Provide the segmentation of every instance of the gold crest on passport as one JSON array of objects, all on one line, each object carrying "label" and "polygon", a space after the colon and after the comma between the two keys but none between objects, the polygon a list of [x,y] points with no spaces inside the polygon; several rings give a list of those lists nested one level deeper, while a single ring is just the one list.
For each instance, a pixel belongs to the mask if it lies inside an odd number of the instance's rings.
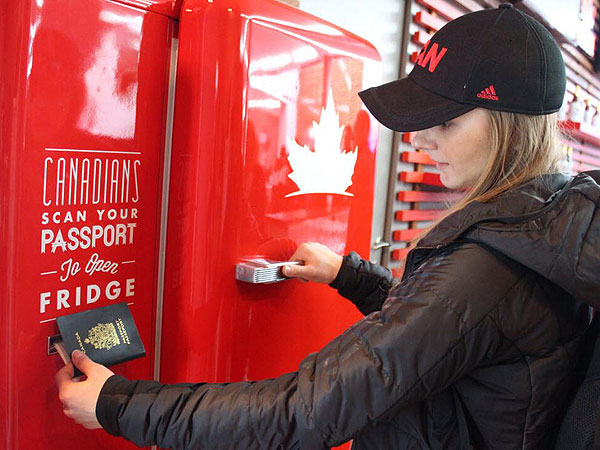
[{"label": "gold crest on passport", "polygon": [[[69,355],[76,349],[81,350],[94,361],[104,365],[109,366],[145,356],[146,353],[130,310],[126,303],[115,304],[57,318],[57,322],[66,350]],[[75,377],[82,373],[75,369]]]},{"label": "gold crest on passport", "polygon": [[88,337],[84,341],[85,343],[89,343],[93,345],[95,349],[103,349],[110,350],[111,348],[121,344],[114,323],[104,323],[97,325],[88,331]]}]

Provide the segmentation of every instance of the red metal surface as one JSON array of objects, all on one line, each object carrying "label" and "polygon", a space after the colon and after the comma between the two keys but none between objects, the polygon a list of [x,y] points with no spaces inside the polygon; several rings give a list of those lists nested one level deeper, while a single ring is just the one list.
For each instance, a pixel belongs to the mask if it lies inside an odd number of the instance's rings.
[{"label": "red metal surface", "polygon": [[[57,355],[47,356],[47,336],[58,333],[55,317],[120,301],[129,302],[149,356],[114,368],[116,372],[132,377],[152,378],[158,225],[168,52],[173,23],[167,17],[107,1],[7,1],[0,2],[0,52],[3,56],[1,145],[0,208],[1,271],[0,301],[3,324],[1,330],[0,449],[86,450],[136,447],[101,431],[90,432],[64,416],[53,378],[62,363]],[[117,263],[107,273],[96,270],[95,259]],[[91,230],[96,233],[95,247],[89,238]]]},{"label": "red metal surface", "polygon": [[568,121],[561,121],[560,126],[564,132],[576,139],[579,139],[597,147],[600,147],[600,133],[590,125],[587,123],[572,122],[574,121],[566,120]]},{"label": "red metal surface", "polygon": [[407,202],[451,202],[459,199],[465,194],[457,193],[435,192],[411,191],[399,191],[397,195],[398,201]]},{"label": "red metal surface", "polygon": [[[371,44],[296,9],[271,1],[210,2],[193,0],[183,6],[180,28],[180,43],[167,249],[161,379],[168,381],[232,381],[270,377],[296,370],[302,357],[318,349],[360,317],[355,308],[326,286],[290,281],[269,285],[250,285],[234,280],[234,265],[241,256],[260,255],[285,261],[302,241],[320,241],[340,253],[353,249],[368,255],[372,204],[377,125],[362,107],[356,92],[375,82],[364,78],[365,65],[379,66],[379,57]],[[351,183],[345,195],[326,193],[295,195],[299,188],[290,177],[289,151],[294,147],[304,148],[304,160],[316,159],[324,177],[333,177],[340,174],[342,153],[359,151]],[[322,115],[330,96],[335,105],[335,114],[325,119]],[[338,164],[322,157],[326,149],[338,154]]]},{"label": "red metal surface", "polygon": [[573,152],[572,155],[573,160],[591,165],[591,166],[596,168],[600,168],[600,159],[593,158],[586,155],[581,154],[577,152]]},{"label": "red metal surface", "polygon": [[412,35],[412,41],[417,44],[423,46],[430,40],[433,35],[424,31],[415,31]]},{"label": "red metal surface", "polygon": [[446,20],[423,11],[418,11],[420,12],[415,13],[414,18],[415,23],[424,27],[431,31],[437,31],[444,26],[447,22]]},{"label": "red metal surface", "polygon": [[167,16],[174,19],[178,19],[183,2],[183,0],[111,0],[113,2],[131,6]]},{"label": "red metal surface", "polygon": [[423,229],[405,229],[403,230],[395,230],[392,237],[394,241],[410,241],[414,239],[420,235],[423,231]]},{"label": "red metal surface", "polygon": [[458,4],[462,5],[465,8],[470,11],[478,11],[484,9],[485,7],[480,4],[475,0],[455,0]]},{"label": "red metal surface", "polygon": [[404,268],[402,265],[401,267],[393,268],[392,271],[393,277],[397,279],[401,279],[403,275],[404,269]]},{"label": "red metal surface", "polygon": [[[392,251],[391,254],[391,259],[396,262],[400,261],[405,260],[408,254],[410,249],[408,248],[403,248],[401,249],[397,249]],[[394,275],[394,277],[401,277],[401,273],[399,274],[398,274],[393,271]]]},{"label": "red metal surface", "polygon": [[428,153],[422,152],[401,152],[401,161],[405,162],[418,164],[435,165],[435,161],[430,158]]},{"label": "red metal surface", "polygon": [[[407,132],[402,134],[402,141],[406,143],[412,143],[412,141],[416,133],[417,132]],[[416,60],[412,62],[414,62],[417,60],[415,59]]]},{"label": "red metal surface", "polygon": [[561,143],[564,145],[569,146],[584,153],[592,156],[593,157],[600,158],[600,148],[595,147],[570,139],[561,139]]},{"label": "red metal surface", "polygon": [[448,20],[452,20],[464,14],[461,10],[453,6],[448,1],[442,0],[416,0],[418,4],[419,4],[439,14]]},{"label": "red metal surface", "polygon": [[426,221],[435,220],[444,211],[438,210],[400,210],[395,213],[395,219],[398,221]]},{"label": "red metal surface", "polygon": [[404,171],[399,173],[399,180],[406,183],[413,183],[424,184],[434,186],[443,187],[443,184],[441,182],[439,173],[423,172],[408,172]]}]

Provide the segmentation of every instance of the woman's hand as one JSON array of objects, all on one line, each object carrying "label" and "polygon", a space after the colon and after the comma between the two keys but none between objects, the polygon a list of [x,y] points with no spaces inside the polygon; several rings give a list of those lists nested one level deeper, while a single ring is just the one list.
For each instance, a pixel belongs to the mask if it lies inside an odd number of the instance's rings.
[{"label": "woman's hand", "polygon": [[[114,374],[111,370],[102,365],[95,363],[79,350],[75,350],[72,354],[72,363],[70,363],[57,372],[56,379],[59,395],[59,399],[63,405],[63,410],[65,415],[88,429],[102,428],[96,417],[96,406],[100,392],[106,380]],[[79,381],[73,380],[74,369],[73,364],[86,375],[85,381]]]},{"label": "woman's hand", "polygon": [[300,278],[305,281],[310,281],[329,284],[336,278],[342,264],[343,257],[335,253],[327,247],[321,244],[313,242],[309,242],[300,245],[290,260],[302,262],[304,265],[290,265],[284,266],[282,270],[284,275],[288,277]]}]

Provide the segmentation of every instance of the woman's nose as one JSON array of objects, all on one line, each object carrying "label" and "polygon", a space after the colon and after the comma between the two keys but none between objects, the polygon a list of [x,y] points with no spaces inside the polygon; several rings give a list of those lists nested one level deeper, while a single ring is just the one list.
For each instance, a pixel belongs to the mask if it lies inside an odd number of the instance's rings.
[{"label": "woman's nose", "polygon": [[432,150],[436,148],[435,142],[431,138],[429,131],[430,129],[421,130],[414,133],[411,143],[413,147],[425,150]]}]

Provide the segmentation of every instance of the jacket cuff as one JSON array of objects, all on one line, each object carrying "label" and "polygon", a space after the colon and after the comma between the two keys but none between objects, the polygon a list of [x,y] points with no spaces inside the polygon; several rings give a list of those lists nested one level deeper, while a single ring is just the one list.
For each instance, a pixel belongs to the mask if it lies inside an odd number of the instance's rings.
[{"label": "jacket cuff", "polygon": [[106,380],[100,392],[96,405],[96,418],[105,431],[115,436],[121,436],[118,423],[122,406],[127,403],[122,401],[123,397],[129,398],[133,390],[131,386],[134,383],[119,375],[114,375]]},{"label": "jacket cuff", "polygon": [[347,284],[349,280],[352,280],[355,276],[360,264],[360,256],[355,252],[350,252],[349,254],[343,257],[343,261],[339,271],[336,277],[329,285],[331,287],[338,290]]}]

